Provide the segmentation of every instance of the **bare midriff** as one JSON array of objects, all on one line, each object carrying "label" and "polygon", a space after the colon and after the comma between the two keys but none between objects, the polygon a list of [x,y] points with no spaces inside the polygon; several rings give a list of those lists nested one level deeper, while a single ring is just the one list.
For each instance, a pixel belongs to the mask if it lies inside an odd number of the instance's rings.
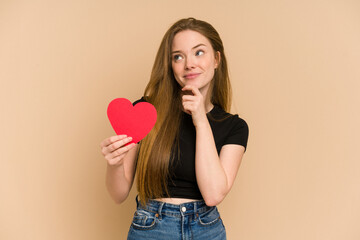
[{"label": "bare midriff", "polygon": [[172,204],[176,204],[177,205],[182,204],[188,202],[199,201],[194,199],[178,198],[156,198],[158,199],[154,199],[154,200],[163,202]]}]

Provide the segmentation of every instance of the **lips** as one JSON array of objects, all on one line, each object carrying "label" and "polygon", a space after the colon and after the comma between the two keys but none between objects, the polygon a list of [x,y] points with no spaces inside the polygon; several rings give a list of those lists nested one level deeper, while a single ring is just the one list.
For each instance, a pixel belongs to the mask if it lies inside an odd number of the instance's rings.
[{"label": "lips", "polygon": [[183,78],[188,79],[193,79],[200,75],[200,73],[190,73],[183,76],[185,77]]}]

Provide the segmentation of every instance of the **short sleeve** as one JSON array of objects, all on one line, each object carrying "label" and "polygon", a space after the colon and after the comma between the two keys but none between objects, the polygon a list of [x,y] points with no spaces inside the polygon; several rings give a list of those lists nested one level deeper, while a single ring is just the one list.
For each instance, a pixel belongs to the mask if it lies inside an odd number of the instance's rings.
[{"label": "short sleeve", "polygon": [[236,144],[244,146],[246,151],[249,133],[249,130],[248,125],[245,120],[242,119],[237,116],[239,115],[234,115],[233,118],[232,126],[229,134],[225,140],[224,143],[224,145],[229,144]]},{"label": "short sleeve", "polygon": [[140,98],[142,99],[139,99],[132,103],[134,107],[137,103],[142,102],[146,102],[145,98],[143,97]]}]

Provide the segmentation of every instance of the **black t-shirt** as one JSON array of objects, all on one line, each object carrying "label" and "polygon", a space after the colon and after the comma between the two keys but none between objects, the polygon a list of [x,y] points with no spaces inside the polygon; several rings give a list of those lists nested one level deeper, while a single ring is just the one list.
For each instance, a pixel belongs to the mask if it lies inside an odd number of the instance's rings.
[{"label": "black t-shirt", "polygon": [[[193,124],[191,115],[183,112],[180,126],[179,139],[180,158],[178,158],[178,154],[176,151],[171,155],[174,157],[169,166],[168,190],[171,198],[177,198],[202,199],[203,198],[197,184],[195,172],[195,150],[196,132],[195,127]],[[223,145],[230,144],[235,144],[244,146],[246,150],[249,131],[247,123],[237,115],[233,115],[226,112],[219,106],[215,105],[208,115],[208,119],[213,133],[214,139],[218,154],[219,154]],[[145,101],[143,98],[133,103],[134,104]]]}]

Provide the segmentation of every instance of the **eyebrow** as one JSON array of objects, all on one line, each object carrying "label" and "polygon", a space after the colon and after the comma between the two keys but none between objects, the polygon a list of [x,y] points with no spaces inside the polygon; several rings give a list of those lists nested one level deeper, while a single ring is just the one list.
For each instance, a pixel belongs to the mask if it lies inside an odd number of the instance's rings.
[{"label": "eyebrow", "polygon": [[[193,49],[195,49],[201,46],[207,46],[205,44],[201,43],[197,45],[192,48]],[[173,54],[174,53],[178,53],[182,52],[179,50],[174,51],[170,52]]]}]

